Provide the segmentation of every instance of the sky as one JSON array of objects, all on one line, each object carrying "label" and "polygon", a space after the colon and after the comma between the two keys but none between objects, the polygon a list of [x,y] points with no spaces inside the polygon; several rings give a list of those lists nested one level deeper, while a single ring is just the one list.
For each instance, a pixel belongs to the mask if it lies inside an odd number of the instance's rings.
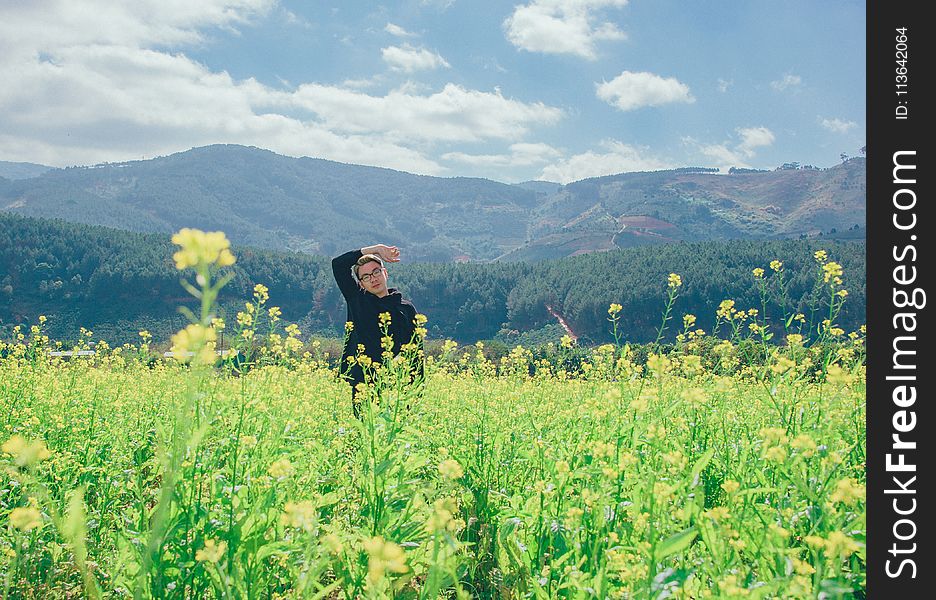
[{"label": "sky", "polygon": [[508,183],[538,180],[566,183],[593,176],[684,167],[772,169],[790,161],[826,169],[865,146],[865,2],[848,0],[537,0],[413,0],[386,3],[273,0],[0,0],[0,160],[37,163],[57,167],[148,159],[216,143],[255,146],[288,156],[307,156],[444,177],[480,177]]}]

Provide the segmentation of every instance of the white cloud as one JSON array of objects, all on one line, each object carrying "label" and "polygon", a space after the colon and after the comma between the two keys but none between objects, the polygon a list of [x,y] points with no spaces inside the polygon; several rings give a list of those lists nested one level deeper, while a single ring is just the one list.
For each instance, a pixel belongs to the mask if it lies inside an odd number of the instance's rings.
[{"label": "white cloud", "polygon": [[509,146],[509,153],[501,154],[474,155],[461,152],[450,152],[442,155],[441,159],[449,161],[475,166],[495,167],[499,168],[510,167],[526,167],[544,164],[561,156],[560,152],[548,144],[540,143],[516,143]]},{"label": "white cloud", "polygon": [[623,111],[628,111],[647,106],[658,106],[669,103],[691,103],[695,101],[691,94],[688,86],[673,78],[664,78],[648,72],[635,72],[625,71],[611,81],[596,84],[596,93],[599,98]]},{"label": "white cloud", "polygon": [[830,118],[820,118],[820,125],[824,128],[834,133],[843,134],[858,126],[856,122],[850,121],[846,121],[836,118],[828,119]]},{"label": "white cloud", "polygon": [[395,24],[388,22],[384,29],[384,31],[394,36],[399,37],[415,37],[416,34],[408,31],[401,27]]},{"label": "white cloud", "polygon": [[764,147],[772,145],[775,140],[774,134],[767,127],[753,127],[749,128],[739,128],[737,132],[741,138],[741,142],[737,146],[738,150],[744,155],[749,157],[753,157],[757,148]]},{"label": "white cloud", "polygon": [[559,54],[570,54],[589,59],[596,59],[595,43],[600,41],[625,39],[626,35],[612,22],[595,23],[594,11],[607,7],[621,7],[627,4],[627,0],[534,0],[528,4],[515,7],[514,11],[503,23],[507,39],[515,46],[526,51]]},{"label": "white cloud", "polygon": [[137,0],[133,2],[114,2],[110,0],[49,0],[42,2],[5,2],[0,5],[0,54],[7,60],[12,56],[32,55],[35,51],[72,47],[78,45],[109,45],[133,47],[173,46],[204,42],[204,30],[212,28],[232,29],[267,14],[277,0],[201,0],[194,2],[187,0]]},{"label": "white cloud", "polygon": [[777,91],[784,91],[788,89],[797,87],[802,84],[802,80],[800,76],[791,74],[786,74],[782,79],[773,81],[770,84],[773,89]]},{"label": "white cloud", "polygon": [[733,80],[726,80],[720,77],[717,81],[717,88],[719,92],[723,93],[727,92],[729,88],[733,85]]},{"label": "white cloud", "polygon": [[283,7],[281,10],[283,18],[288,25],[294,26],[306,29],[312,29],[315,25],[310,21]]},{"label": "white cloud", "polygon": [[383,60],[394,70],[408,72],[450,67],[449,63],[438,54],[421,47],[414,47],[408,44],[401,46],[394,46],[386,47],[381,50]]},{"label": "white cloud", "polygon": [[670,168],[674,166],[667,161],[654,157],[645,155],[647,148],[639,148],[613,140],[607,140],[601,144],[605,152],[597,152],[589,151],[560,160],[542,170],[539,179],[559,182],[564,184],[582,179],[625,172],[652,171]]},{"label": "white cloud", "polygon": [[471,90],[449,83],[440,91],[430,95],[413,94],[406,87],[392,91],[385,96],[373,96],[335,87],[316,84],[301,85],[294,94],[278,96],[278,101],[295,108],[302,108],[314,113],[328,130],[352,133],[380,133],[401,141],[412,139],[431,141],[466,142],[490,139],[516,139],[525,135],[531,126],[553,124],[563,117],[561,110],[538,103],[529,104],[506,98],[499,91],[487,92]]},{"label": "white cloud", "polygon": [[[747,162],[756,156],[756,149],[772,145],[775,140],[774,134],[767,127],[760,127],[740,128],[735,131],[739,139],[734,145],[727,142],[720,144],[701,145],[699,149],[703,154],[713,160],[721,170],[727,170],[733,167],[749,168],[751,165]],[[692,140],[686,141],[693,144]]]},{"label": "white cloud", "polygon": [[226,72],[213,70],[177,51],[178,45],[204,43],[206,30],[239,26],[270,10],[271,0],[183,2],[167,2],[93,3],[96,11],[87,9],[88,1],[80,11],[70,2],[0,4],[0,46],[15,48],[0,59],[0,81],[17,83],[0,87],[0,156],[58,166],[146,158],[213,143],[249,144],[294,156],[316,156],[340,161],[377,165],[425,174],[446,174],[449,169],[427,155],[436,145],[489,140],[520,140],[533,128],[558,122],[564,115],[559,108],[505,98],[499,91],[483,92],[452,84],[431,91],[410,84],[384,94],[362,93],[369,81],[347,81],[341,86],[306,83],[295,87],[271,87],[252,78],[236,79]]}]

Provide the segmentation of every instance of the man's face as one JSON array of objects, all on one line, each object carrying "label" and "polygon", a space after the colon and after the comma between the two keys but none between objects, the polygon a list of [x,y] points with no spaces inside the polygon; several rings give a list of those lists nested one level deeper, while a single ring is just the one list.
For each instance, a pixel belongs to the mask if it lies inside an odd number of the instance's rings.
[{"label": "man's face", "polygon": [[358,273],[359,283],[362,289],[383,298],[388,293],[387,288],[387,278],[385,269],[381,267],[379,263],[375,262],[368,262],[358,268]]}]

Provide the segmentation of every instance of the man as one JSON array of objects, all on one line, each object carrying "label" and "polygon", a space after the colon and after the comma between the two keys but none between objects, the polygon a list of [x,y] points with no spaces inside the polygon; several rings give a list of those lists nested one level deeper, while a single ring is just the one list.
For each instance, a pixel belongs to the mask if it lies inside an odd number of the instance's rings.
[{"label": "man", "polygon": [[[370,358],[375,365],[382,364],[382,351],[380,315],[386,312],[391,317],[386,333],[393,339],[392,354],[399,355],[404,345],[419,341],[414,338],[417,311],[411,302],[403,298],[398,290],[388,287],[388,276],[384,263],[400,262],[398,247],[377,244],[342,254],[332,260],[333,275],[348,305],[347,320],[351,325],[343,351],[340,372],[352,387],[352,404],[355,416],[360,418],[360,402],[357,396],[357,384],[366,382],[364,370],[356,360],[349,366],[349,357],[357,357],[359,345],[363,347],[363,354]],[[412,381],[423,377],[423,362],[420,357],[412,367]]]}]

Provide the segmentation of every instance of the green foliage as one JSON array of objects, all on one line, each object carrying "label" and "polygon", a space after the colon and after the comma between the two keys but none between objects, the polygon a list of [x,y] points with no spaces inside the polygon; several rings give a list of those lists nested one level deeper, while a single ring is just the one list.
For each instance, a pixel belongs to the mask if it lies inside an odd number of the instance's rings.
[{"label": "green foliage", "polygon": [[[619,327],[623,340],[637,343],[655,340],[667,273],[679,273],[685,282],[672,316],[678,324],[684,314],[697,315],[699,327],[711,332],[720,301],[735,298],[739,308],[760,308],[773,328],[780,326],[784,314],[816,305],[814,251],[824,249],[845,268],[844,283],[849,295],[837,324],[850,331],[864,323],[865,289],[864,243],[809,240],[743,241],[676,244],[612,251],[537,263],[401,264],[392,268],[391,281],[429,317],[429,337],[454,339],[463,343],[495,338],[503,328],[506,342],[518,343],[517,336],[557,323],[546,307],[561,315],[584,344],[610,341],[606,312],[609,301],[623,305]],[[0,213],[0,337],[9,337],[12,325],[31,324],[40,313],[51,317],[46,329],[58,340],[77,340],[79,327],[87,327],[112,344],[136,341],[139,329],[149,330],[160,344],[186,323],[176,306],[195,304],[179,292],[178,277],[169,258],[173,248],[165,235],[143,234]],[[303,332],[339,336],[346,318],[343,300],[333,281],[327,258],[240,247],[233,277],[217,311],[229,324],[243,307],[241,299],[250,298],[257,283],[267,286],[285,321],[296,323]],[[780,260],[784,263],[783,293],[774,289],[764,307],[751,266],[767,269],[772,287],[778,284],[765,261]],[[678,325],[664,331],[664,341],[673,341]],[[813,327],[823,316],[806,311]]]}]

